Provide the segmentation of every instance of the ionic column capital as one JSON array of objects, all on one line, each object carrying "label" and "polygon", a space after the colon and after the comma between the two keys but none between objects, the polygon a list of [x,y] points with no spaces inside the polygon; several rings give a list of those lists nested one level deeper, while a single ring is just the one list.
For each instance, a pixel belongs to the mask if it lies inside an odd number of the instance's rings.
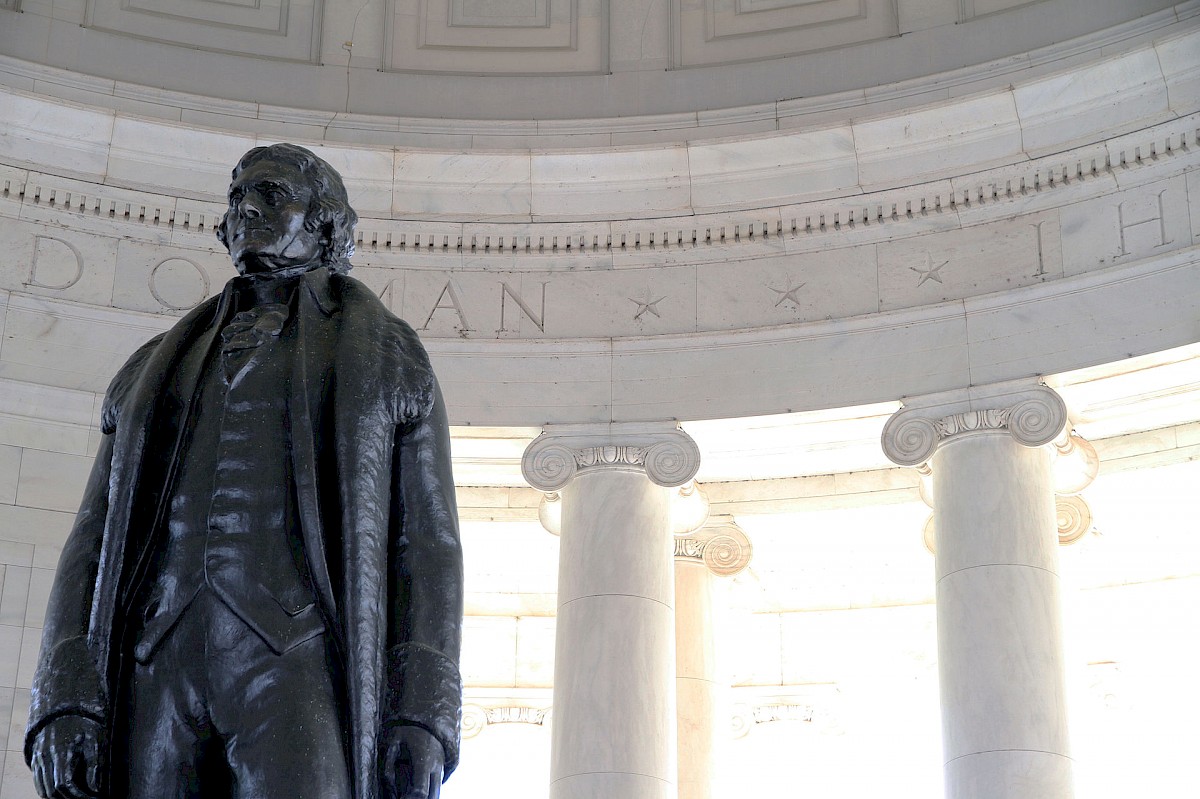
[{"label": "ionic column capital", "polygon": [[1030,447],[1046,445],[1061,437],[1069,423],[1065,404],[1057,392],[1043,385],[1006,386],[989,390],[973,389],[955,396],[936,397],[930,402],[915,402],[896,412],[885,425],[881,440],[883,450],[889,459],[902,466],[917,466],[930,460],[940,445],[952,439],[983,432],[1005,431],[1021,444]]},{"label": "ionic column capital", "polygon": [[675,560],[702,562],[716,576],[733,576],[744,570],[750,564],[753,549],[750,540],[740,528],[729,519],[709,524],[691,533],[675,536]]},{"label": "ionic column capital", "polygon": [[700,452],[692,438],[676,426],[653,424],[617,423],[607,425],[568,425],[549,427],[527,447],[522,459],[522,473],[527,482],[536,489],[547,492],[557,491],[568,485],[579,473],[602,468],[640,469],[655,484],[665,487],[679,487],[694,477],[700,465]]}]

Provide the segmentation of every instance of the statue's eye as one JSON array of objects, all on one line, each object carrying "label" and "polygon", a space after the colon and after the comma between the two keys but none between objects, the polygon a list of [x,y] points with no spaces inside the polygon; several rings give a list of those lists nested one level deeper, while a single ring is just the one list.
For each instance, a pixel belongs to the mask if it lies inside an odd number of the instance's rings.
[{"label": "statue's eye", "polygon": [[263,197],[268,204],[273,206],[283,200],[284,196],[282,192],[276,189],[266,189],[263,193]]}]

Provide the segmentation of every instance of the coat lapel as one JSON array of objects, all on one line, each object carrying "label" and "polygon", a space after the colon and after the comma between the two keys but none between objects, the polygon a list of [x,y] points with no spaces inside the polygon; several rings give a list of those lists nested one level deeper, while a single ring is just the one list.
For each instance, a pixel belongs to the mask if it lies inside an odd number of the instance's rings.
[{"label": "coat lapel", "polygon": [[333,356],[329,347],[330,329],[337,323],[333,316],[336,307],[329,290],[328,271],[322,269],[306,274],[297,304],[297,340],[289,393],[289,415],[292,433],[290,442],[301,523],[301,532],[311,577],[326,612],[326,619],[337,620],[339,606],[333,590],[324,538],[316,465],[314,409],[320,408],[323,385]]},{"label": "coat lapel", "polygon": [[[227,285],[221,296],[203,304],[168,331],[149,357],[129,396],[123,399],[115,436],[110,481],[109,510],[98,570],[89,630],[89,639],[107,685],[115,614],[124,608],[124,593],[132,588],[124,574],[129,558],[126,552],[132,542],[130,532],[138,486],[148,477],[141,472],[147,448],[151,444],[156,412],[165,391],[178,394],[186,412],[206,357],[186,357],[191,351],[208,352],[229,303],[230,289]],[[170,463],[175,464],[179,442],[177,436]],[[181,432],[186,426],[186,418],[181,418],[177,427]],[[151,530],[141,531],[144,540],[149,540]],[[163,481],[164,491],[170,480],[168,474]]]}]

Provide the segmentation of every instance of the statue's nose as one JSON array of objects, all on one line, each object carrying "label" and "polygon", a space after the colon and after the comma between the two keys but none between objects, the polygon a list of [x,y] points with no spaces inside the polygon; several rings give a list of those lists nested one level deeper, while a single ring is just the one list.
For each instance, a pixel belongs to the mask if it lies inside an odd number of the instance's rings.
[{"label": "statue's nose", "polygon": [[239,205],[239,212],[245,218],[257,218],[261,216],[261,211],[258,205],[250,195],[246,195],[241,201]]}]

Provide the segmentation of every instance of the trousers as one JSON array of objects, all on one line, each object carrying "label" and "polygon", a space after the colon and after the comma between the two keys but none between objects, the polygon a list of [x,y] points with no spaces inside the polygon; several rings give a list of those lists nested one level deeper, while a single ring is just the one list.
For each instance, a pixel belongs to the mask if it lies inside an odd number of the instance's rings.
[{"label": "trousers", "polygon": [[[328,662],[326,635],[318,635],[278,655],[207,587],[203,587],[149,661],[135,664],[129,691],[129,747],[126,796],[135,799],[350,799],[349,777],[333,680]],[[119,784],[122,768],[114,763],[113,776]]]}]

